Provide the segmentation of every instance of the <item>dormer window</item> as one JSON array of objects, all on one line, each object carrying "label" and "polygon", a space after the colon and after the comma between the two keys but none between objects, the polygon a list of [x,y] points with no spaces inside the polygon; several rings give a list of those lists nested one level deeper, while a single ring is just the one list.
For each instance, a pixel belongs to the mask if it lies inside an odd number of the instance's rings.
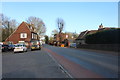
[{"label": "dormer window", "polygon": [[32,26],[30,26],[31,31],[32,30]]},{"label": "dormer window", "polygon": [[36,29],[33,30],[36,31]]}]

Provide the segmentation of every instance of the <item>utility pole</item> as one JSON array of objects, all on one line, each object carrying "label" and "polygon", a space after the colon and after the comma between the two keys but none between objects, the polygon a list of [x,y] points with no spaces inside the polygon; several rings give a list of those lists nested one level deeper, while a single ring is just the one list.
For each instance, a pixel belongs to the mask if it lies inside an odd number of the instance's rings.
[{"label": "utility pole", "polygon": [[2,25],[0,23],[0,42],[2,42]]},{"label": "utility pole", "polygon": [[9,20],[8,23],[8,43],[9,41],[9,30],[10,26],[9,25]]},{"label": "utility pole", "polygon": [[7,33],[8,40],[8,44],[9,42],[9,36],[10,32],[9,34],[10,24],[9,23],[11,22],[7,21],[6,20],[7,26],[6,25],[7,28],[8,35]]}]

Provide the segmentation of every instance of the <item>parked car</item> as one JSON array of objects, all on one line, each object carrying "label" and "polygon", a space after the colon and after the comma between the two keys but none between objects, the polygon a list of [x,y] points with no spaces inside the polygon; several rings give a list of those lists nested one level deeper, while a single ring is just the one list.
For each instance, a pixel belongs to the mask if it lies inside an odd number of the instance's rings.
[{"label": "parked car", "polygon": [[0,43],[0,53],[2,51],[2,47],[3,43],[1,41]]},{"label": "parked car", "polygon": [[3,42],[0,42],[0,45],[3,45]]},{"label": "parked car", "polygon": [[8,48],[9,46],[5,44],[3,44],[2,47],[2,52],[5,52],[9,50]]},{"label": "parked car", "polygon": [[41,46],[40,41],[32,41],[31,44],[31,51],[34,50],[41,50]]},{"label": "parked car", "polygon": [[12,51],[14,50],[15,46],[16,45],[11,44],[9,45],[7,46],[9,46],[8,49]]},{"label": "parked car", "polygon": [[40,50],[41,49],[40,45],[32,45],[31,47],[31,51],[34,50]]},{"label": "parked car", "polygon": [[15,44],[14,53],[17,52],[27,52],[27,48],[26,45],[22,44],[17,44],[16,46]]},{"label": "parked car", "polygon": [[0,43],[0,53],[2,50],[2,45]]},{"label": "parked car", "polygon": [[76,48],[76,43],[71,43],[70,46],[72,48]]}]

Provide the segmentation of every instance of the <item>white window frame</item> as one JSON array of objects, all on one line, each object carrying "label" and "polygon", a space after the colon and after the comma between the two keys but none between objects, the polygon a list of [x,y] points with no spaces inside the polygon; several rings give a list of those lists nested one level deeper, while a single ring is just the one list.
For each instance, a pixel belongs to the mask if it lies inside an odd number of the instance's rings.
[{"label": "white window frame", "polygon": [[27,38],[27,33],[20,33],[20,38]]},{"label": "white window frame", "polygon": [[32,39],[34,39],[34,33],[32,33]]},{"label": "white window frame", "polygon": [[37,40],[37,36],[36,34],[36,38]]}]

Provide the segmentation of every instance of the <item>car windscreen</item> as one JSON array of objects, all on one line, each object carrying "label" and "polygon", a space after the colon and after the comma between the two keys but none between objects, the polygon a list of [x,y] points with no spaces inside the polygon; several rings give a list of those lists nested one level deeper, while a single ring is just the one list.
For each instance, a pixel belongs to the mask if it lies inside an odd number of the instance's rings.
[{"label": "car windscreen", "polygon": [[25,45],[17,45],[14,47],[23,47]]},{"label": "car windscreen", "polygon": [[8,47],[8,45],[2,45],[2,47]]},{"label": "car windscreen", "polygon": [[37,47],[39,45],[32,45],[32,47]]},{"label": "car windscreen", "polygon": [[9,45],[9,47],[14,47],[14,45]]}]

